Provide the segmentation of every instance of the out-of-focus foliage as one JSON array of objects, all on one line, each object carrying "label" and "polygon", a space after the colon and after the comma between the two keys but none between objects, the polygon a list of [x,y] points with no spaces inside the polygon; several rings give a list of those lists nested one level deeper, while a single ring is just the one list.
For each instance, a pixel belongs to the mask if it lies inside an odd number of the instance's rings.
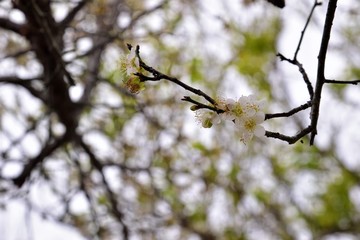
[{"label": "out-of-focus foliage", "polygon": [[[285,42],[284,30],[300,35],[306,16],[302,14],[310,11],[313,1],[289,1],[283,10],[275,9],[265,1],[215,1],[174,0],[170,1],[135,0],[119,1],[102,0],[88,2],[68,25],[62,36],[61,57],[77,85],[68,89],[72,102],[81,105],[76,133],[83,142],[76,138],[64,142],[35,167],[23,187],[17,188],[13,182],[28,162],[37,157],[44,147],[60,138],[66,130],[61,118],[48,103],[29,91],[27,80],[38,91],[52,96],[43,75],[46,65],[34,51],[34,43],[30,43],[22,34],[0,29],[0,192],[1,216],[12,202],[19,202],[25,205],[30,213],[26,215],[31,221],[36,214],[49,221],[72,226],[87,239],[312,239],[359,238],[360,176],[358,149],[359,141],[359,88],[355,86],[327,87],[321,111],[318,144],[310,147],[306,138],[292,146],[273,139],[258,139],[244,147],[230,124],[217,125],[210,129],[202,129],[189,109],[190,105],[179,100],[189,92],[167,82],[146,82],[146,89],[137,95],[130,94],[123,88],[119,64],[120,57],[127,53],[126,43],[139,44],[142,58],[147,64],[204,91],[212,96],[223,95],[235,98],[255,92],[266,99],[268,111],[287,111],[307,97],[307,91],[300,74],[292,72],[292,67],[275,58],[280,48],[293,54],[295,44]],[[359,2],[353,0],[351,6],[339,4],[331,51],[337,55],[329,55],[329,61],[342,61],[346,64],[336,72],[338,78],[345,79],[359,78]],[[294,133],[308,124],[308,115],[300,115],[266,122],[269,129]],[[26,22],[26,17],[7,0],[0,3],[1,19],[9,19],[20,24]],[[56,21],[60,22],[80,1],[51,1],[51,9]],[[308,49],[305,43],[298,60],[306,66],[316,65],[316,59],[306,59]],[[287,19],[298,18],[298,29],[287,29]],[[316,19],[324,19],[324,5],[315,11]],[[321,24],[312,24],[310,31],[321,33]],[[18,76],[21,83],[4,80],[9,76]],[[312,39],[313,35],[305,35],[305,39]],[[32,228],[29,224],[18,229]]]}]

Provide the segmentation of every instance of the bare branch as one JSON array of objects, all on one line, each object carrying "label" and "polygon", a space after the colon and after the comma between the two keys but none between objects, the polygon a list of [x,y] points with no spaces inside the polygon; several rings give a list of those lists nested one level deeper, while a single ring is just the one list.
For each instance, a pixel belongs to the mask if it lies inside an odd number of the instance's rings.
[{"label": "bare branch", "polygon": [[174,83],[191,92],[204,98],[213,105],[215,105],[216,101],[208,95],[199,89],[196,89],[184,83],[176,78],[172,77],[169,76],[160,72],[149,66],[141,59],[139,50],[141,49],[138,45],[136,48],[136,54],[140,62],[140,66],[145,70],[153,75],[153,77],[148,77],[144,75],[139,73],[137,74],[143,82],[144,81],[154,81],[167,80]]},{"label": "bare branch", "polygon": [[[56,58],[58,65],[67,79],[69,84],[74,87],[75,82],[71,74],[67,70],[64,62],[62,58],[61,49],[58,42],[55,38],[53,33],[56,26],[55,21],[50,14],[46,14],[41,8],[42,5],[32,0],[26,3],[29,5],[31,12],[31,16],[33,17],[33,21],[42,29],[41,33],[42,33],[47,46],[50,52],[54,58]],[[50,6],[45,6],[48,7]]]},{"label": "bare branch", "polygon": [[102,181],[107,192],[107,194],[109,198],[111,206],[111,210],[113,214],[117,219],[123,226],[122,232],[125,240],[129,239],[129,230],[127,225],[125,224],[124,219],[124,213],[120,210],[118,206],[118,202],[116,196],[112,190],[111,189],[106,178],[103,170],[104,166],[96,156],[91,149],[83,140],[81,136],[77,136],[77,139],[80,145],[89,157],[91,162],[91,163],[100,174],[102,178]]},{"label": "bare branch", "polygon": [[25,25],[15,23],[6,18],[0,17],[0,28],[14,32],[21,35],[23,35],[26,33],[23,30]]},{"label": "bare branch", "polygon": [[293,59],[286,58],[286,57],[279,53],[276,55],[281,58],[279,59],[282,61],[286,61],[298,67],[299,71],[302,75],[306,85],[307,85],[308,90],[310,97],[310,99],[313,99],[314,91],[311,83],[305,70],[302,65],[297,59],[298,52],[299,52],[301,47],[304,36],[309,24],[312,17],[314,11],[316,7],[321,5],[322,3],[317,0],[315,0],[312,8],[302,31],[300,37]]},{"label": "bare branch", "polygon": [[73,162],[74,162],[79,174],[79,180],[80,190],[83,191],[84,194],[90,206],[90,208],[92,220],[94,224],[94,228],[96,228],[92,231],[96,233],[99,231],[99,227],[100,225],[98,221],[98,215],[96,211],[94,206],[95,206],[94,202],[95,202],[91,195],[89,191],[86,183],[87,179],[87,174],[81,167],[81,165],[78,159],[77,158],[73,158]]},{"label": "bare branch", "polygon": [[127,26],[123,28],[120,34],[124,33],[127,30],[131,28],[140,20],[145,16],[147,16],[152,13],[162,8],[166,4],[168,3],[168,0],[164,0],[157,5],[149,9],[145,10],[133,18]]},{"label": "bare branch", "polygon": [[17,58],[28,53],[29,52],[33,50],[32,48],[25,48],[27,49],[19,50],[19,51],[7,54],[1,57],[1,59],[13,58]]},{"label": "bare branch", "polygon": [[7,83],[21,85],[26,84],[34,80],[38,80],[39,78],[40,77],[36,77],[24,79],[18,77],[14,75],[9,75],[11,76],[0,76],[0,83]]},{"label": "bare branch", "polygon": [[290,144],[292,144],[298,141],[298,140],[306,135],[312,131],[312,127],[311,125],[306,128],[302,130],[294,136],[288,136],[281,134],[277,132],[274,132],[266,131],[265,136],[268,137],[279,139],[287,142]]},{"label": "bare branch", "polygon": [[352,80],[348,81],[336,80],[327,80],[326,78],[325,83],[336,84],[349,84],[358,85],[356,84],[360,83],[360,80]]},{"label": "bare branch", "polygon": [[32,86],[32,83],[33,81],[41,79],[43,77],[36,77],[24,79],[18,77],[13,75],[9,76],[1,76],[0,79],[0,84],[11,84],[23,87],[24,88],[28,91],[34,96],[39,99],[46,102],[44,94],[40,91],[36,89]]},{"label": "bare branch", "polygon": [[267,1],[280,8],[284,8],[285,6],[285,0],[267,0]]},{"label": "bare branch", "polygon": [[269,114],[265,114],[265,120],[271,119],[274,118],[287,117],[291,116],[296,113],[306,109],[310,107],[311,105],[311,101],[308,101],[308,102],[287,112],[279,113]]},{"label": "bare branch", "polygon": [[312,8],[308,17],[305,25],[301,33],[301,35],[298,44],[297,48],[294,55],[293,60],[296,61],[298,53],[300,50],[301,45],[307,28],[312,17],[314,11],[316,7],[322,5],[322,2],[320,2],[317,0],[315,0]]},{"label": "bare branch", "polygon": [[78,3],[67,15],[59,24],[59,27],[62,29],[66,28],[73,20],[81,9],[83,9],[85,5],[91,1],[92,0],[83,0],[79,2]]},{"label": "bare branch", "polygon": [[185,101],[195,104],[196,108],[196,110],[201,109],[208,109],[218,113],[223,113],[224,111],[213,106],[206,105],[199,102],[195,100],[188,96],[185,96],[180,100]]},{"label": "bare branch", "polygon": [[44,161],[45,158],[49,156],[57,149],[65,143],[68,139],[66,134],[65,134],[60,138],[47,141],[46,145],[45,145],[37,156],[29,160],[27,164],[24,167],[22,171],[19,176],[13,179],[14,184],[20,188],[30,176],[33,171],[40,163]]},{"label": "bare branch", "polygon": [[323,84],[325,83],[325,73],[324,75],[325,68],[326,56],[328,48],[329,41],[330,39],[332,26],[335,15],[335,13],[337,6],[337,0],[329,0],[329,2],[326,16],[322,39],[319,52],[318,59],[317,79],[315,89],[314,97],[312,105],[311,114],[311,122],[312,130],[310,140],[310,145],[314,144],[314,140],[317,133],[317,125],[319,114],[321,97]]},{"label": "bare branch", "polygon": [[295,58],[291,60],[292,59],[287,58],[280,53],[277,54],[281,61],[286,61],[292,64],[297,66],[299,70],[303,77],[303,79],[307,87],[309,95],[310,95],[310,99],[313,99],[314,92],[313,87],[305,70],[303,67],[303,65],[296,59]]}]

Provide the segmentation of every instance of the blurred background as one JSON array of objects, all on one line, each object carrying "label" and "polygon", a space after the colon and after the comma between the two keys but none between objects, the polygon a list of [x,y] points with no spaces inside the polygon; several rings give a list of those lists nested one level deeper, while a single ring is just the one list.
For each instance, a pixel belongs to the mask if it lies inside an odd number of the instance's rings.
[{"label": "blurred background", "polygon": [[[178,86],[165,81],[146,83],[146,89],[137,95],[129,94],[123,87],[119,65],[120,57],[127,53],[126,43],[139,46],[142,58],[149,65],[213,96],[237,98],[243,95],[255,94],[266,101],[266,113],[286,112],[310,100],[302,75],[296,67],[276,57],[277,52],[292,59],[314,0],[286,1],[286,8],[280,9],[263,0],[171,0],[92,0],[67,0],[15,1],[5,0],[0,2],[0,240],[79,239],[188,239],[194,240],[234,239],[351,239],[360,239],[360,156],[358,148],[360,142],[359,85],[326,85],[323,91],[317,137],[314,146],[309,146],[308,136],[292,145],[277,139],[267,138],[255,139],[247,145],[241,143],[232,123],[226,123],[205,129],[197,122],[189,104],[180,100],[185,94],[201,100]],[[355,0],[339,1],[329,47],[326,69],[327,79],[350,80],[360,79],[360,2]],[[317,58],[328,0],[316,8],[297,58],[306,71],[314,86],[316,79]],[[292,135],[310,124],[309,109],[290,117],[267,120],[264,124],[266,130]],[[70,87],[72,78],[76,84]]]}]

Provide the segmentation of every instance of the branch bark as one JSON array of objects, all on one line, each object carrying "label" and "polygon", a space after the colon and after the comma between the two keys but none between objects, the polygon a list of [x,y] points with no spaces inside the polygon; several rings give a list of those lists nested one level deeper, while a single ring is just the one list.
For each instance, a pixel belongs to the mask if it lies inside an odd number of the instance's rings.
[{"label": "branch bark", "polygon": [[319,115],[321,98],[322,92],[322,88],[325,82],[325,69],[326,57],[328,49],[329,40],[330,40],[332,26],[335,15],[335,13],[337,6],[337,0],[329,0],[329,2],[323,32],[318,58],[317,79],[315,87],[314,97],[312,102],[311,115],[311,125],[312,129],[310,139],[310,145],[313,145],[315,137],[317,133],[317,126]]},{"label": "branch bark", "polygon": [[119,207],[118,201],[116,196],[112,190],[111,191],[110,185],[109,185],[103,170],[104,166],[101,162],[96,156],[93,152],[91,148],[86,144],[81,136],[77,136],[77,141],[88,156],[90,160],[91,164],[99,173],[101,175],[102,181],[106,190],[111,206],[111,211],[114,216],[122,225],[123,226],[122,233],[125,240],[129,239],[129,229],[127,225],[125,224],[124,219],[124,214]]},{"label": "branch bark", "polygon": [[26,26],[22,24],[18,24],[13,22],[6,18],[0,17],[0,28],[14,32],[20,35],[24,35],[25,33],[24,29],[25,31]]},{"label": "branch bark", "polygon": [[30,176],[33,171],[39,164],[43,162],[45,158],[49,157],[53,152],[65,143],[68,139],[66,134],[65,134],[60,138],[47,141],[46,145],[45,145],[37,156],[29,160],[27,164],[24,167],[20,175],[17,177],[13,179],[13,183],[18,187],[20,188]]},{"label": "branch bark", "polygon": [[65,29],[74,19],[80,10],[84,8],[88,2],[93,1],[91,0],[82,0],[70,11],[69,12],[65,18],[59,23],[59,26],[61,29]]},{"label": "branch bark", "polygon": [[32,82],[35,80],[41,79],[43,77],[38,77],[23,79],[13,75],[9,76],[4,76],[0,77],[0,84],[11,84],[23,87],[25,89],[31,94],[35,97],[43,101],[44,102],[46,102],[46,99],[43,93],[35,88],[33,87]]}]

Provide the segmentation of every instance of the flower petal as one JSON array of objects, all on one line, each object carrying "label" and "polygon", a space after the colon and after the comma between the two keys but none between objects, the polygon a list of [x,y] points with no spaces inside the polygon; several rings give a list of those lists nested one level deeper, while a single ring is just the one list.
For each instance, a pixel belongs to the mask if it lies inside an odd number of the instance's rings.
[{"label": "flower petal", "polygon": [[260,137],[264,136],[265,134],[265,130],[263,126],[259,125],[255,128],[254,132],[255,136]]}]

